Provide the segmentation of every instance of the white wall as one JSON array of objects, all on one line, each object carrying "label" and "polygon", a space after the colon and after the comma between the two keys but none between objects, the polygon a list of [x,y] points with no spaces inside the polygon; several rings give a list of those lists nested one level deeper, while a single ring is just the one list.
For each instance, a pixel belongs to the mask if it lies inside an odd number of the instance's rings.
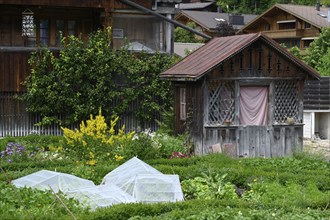
[{"label": "white wall", "polygon": [[321,113],[316,113],[318,116],[318,126],[319,130],[318,131],[322,139],[330,139],[330,112],[323,112]]},{"label": "white wall", "polygon": [[[304,138],[313,139],[316,137],[320,137],[323,139],[330,139],[330,112],[322,112],[304,111],[304,121],[303,119],[304,126],[303,130],[304,128],[303,134]],[[317,136],[314,135],[317,134]]]},{"label": "white wall", "polygon": [[303,117],[303,121],[304,125],[303,130],[303,137],[306,138],[310,139],[314,138],[314,122],[315,118],[314,117],[314,113],[312,112],[304,112]]}]

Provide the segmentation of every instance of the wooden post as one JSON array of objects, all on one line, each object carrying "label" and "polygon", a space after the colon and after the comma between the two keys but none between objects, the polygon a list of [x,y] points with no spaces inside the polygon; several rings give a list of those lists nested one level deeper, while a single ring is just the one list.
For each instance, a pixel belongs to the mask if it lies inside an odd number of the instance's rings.
[{"label": "wooden post", "polygon": [[240,91],[240,86],[238,81],[236,79],[235,84],[235,98],[236,96],[235,105],[235,113],[234,124],[235,124],[239,125],[240,121],[240,115],[239,117],[240,112],[239,109],[240,101],[239,103]]},{"label": "wooden post", "polygon": [[302,80],[298,80],[300,81],[297,81],[297,94],[298,98],[297,96],[298,111],[298,115],[297,117],[298,123],[302,123],[303,121],[303,95],[304,81]]},{"label": "wooden post", "polygon": [[[115,0],[104,0],[104,29],[107,29],[108,27],[112,28],[113,24],[113,14],[115,2]],[[109,38],[110,40],[110,45],[113,46],[113,41],[112,30],[111,30]]]},{"label": "wooden post", "polygon": [[274,108],[275,99],[274,101],[275,97],[274,95],[275,89],[274,82],[272,82],[274,81],[270,82],[269,89],[269,97],[268,108],[269,108],[268,115],[268,124],[270,127],[273,123],[274,125],[274,114],[275,108],[274,110],[275,106]]}]

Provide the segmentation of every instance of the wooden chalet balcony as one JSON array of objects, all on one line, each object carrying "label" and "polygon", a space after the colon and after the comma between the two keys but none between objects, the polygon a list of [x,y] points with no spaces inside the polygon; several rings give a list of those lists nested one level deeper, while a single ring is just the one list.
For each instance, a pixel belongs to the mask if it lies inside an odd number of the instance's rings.
[{"label": "wooden chalet balcony", "polygon": [[269,37],[274,39],[279,38],[292,38],[304,36],[303,35],[304,30],[302,29],[286,29],[284,30],[276,30],[264,31],[265,34]]}]

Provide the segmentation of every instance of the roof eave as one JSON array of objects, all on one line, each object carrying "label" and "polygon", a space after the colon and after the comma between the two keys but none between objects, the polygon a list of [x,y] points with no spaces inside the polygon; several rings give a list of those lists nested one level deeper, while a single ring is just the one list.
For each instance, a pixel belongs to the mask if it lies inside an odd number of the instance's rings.
[{"label": "roof eave", "polygon": [[186,76],[182,76],[168,75],[160,75],[160,78],[163,80],[178,81],[186,82],[187,81],[197,81],[198,79],[198,78],[190,76],[184,75]]}]

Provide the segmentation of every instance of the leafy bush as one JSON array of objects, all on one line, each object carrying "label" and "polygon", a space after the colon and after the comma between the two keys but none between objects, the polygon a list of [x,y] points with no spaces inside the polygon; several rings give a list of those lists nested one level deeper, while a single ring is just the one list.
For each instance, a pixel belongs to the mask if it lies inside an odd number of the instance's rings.
[{"label": "leafy bush", "polygon": [[74,131],[67,128],[62,128],[66,142],[68,154],[77,158],[78,162],[81,161],[89,165],[95,165],[96,161],[96,157],[99,160],[114,160],[119,161],[123,159],[123,155],[119,155],[124,152],[124,148],[131,142],[134,134],[134,132],[125,133],[125,126],[124,126],[116,132],[115,127],[119,117],[115,117],[111,120],[109,129],[100,109],[99,114],[95,118],[91,115],[89,120],[80,124],[80,130],[77,129]]},{"label": "leafy bush", "polygon": [[185,136],[171,136],[167,134],[163,133],[157,133],[154,137],[154,141],[159,145],[159,153],[160,153],[162,157],[166,158],[173,157],[186,157],[190,154],[190,150],[189,147],[185,146]]},{"label": "leafy bush", "polygon": [[[42,121],[38,124],[48,125],[54,122],[64,126],[88,119],[90,114],[96,115],[100,106],[107,118],[115,113],[119,116],[125,115],[131,103],[140,103],[131,113],[139,120],[142,127],[144,122],[154,120],[154,113],[169,109],[172,104],[173,97],[169,81],[160,80],[159,74],[175,62],[175,58],[168,55],[159,53],[153,54],[139,53],[138,56],[125,49],[118,51],[112,48],[110,36],[111,36],[111,29],[99,30],[89,36],[88,42],[84,42],[81,38],[71,36],[66,39],[62,39],[61,51],[55,54],[48,49],[44,48],[33,53],[29,61],[31,68],[31,73],[26,81],[27,92],[21,97],[27,104],[27,111],[43,115]],[[64,119],[58,117],[65,114]]]},{"label": "leafy bush", "polygon": [[[63,195],[59,194],[58,195],[62,202],[54,196],[51,192],[45,191],[35,190],[28,188],[17,188],[10,184],[6,184],[0,181],[0,195],[1,199],[0,204],[1,207],[0,212],[1,219],[27,219],[25,218],[34,219],[50,219],[63,218],[69,215],[67,208],[75,213],[87,213],[83,209],[78,207],[76,201],[71,199],[65,199]],[[65,206],[61,203],[64,202]]]},{"label": "leafy bush", "polygon": [[217,174],[213,175],[207,175],[203,173],[203,177],[196,177],[193,179],[181,181],[183,191],[186,199],[237,199],[238,197],[235,191],[234,185],[229,182],[225,181],[227,174],[222,175]]},{"label": "leafy bush", "polygon": [[154,141],[153,136],[148,133],[150,132],[140,132],[134,135],[133,141],[128,144],[123,150],[123,155],[128,159],[132,157],[137,156],[139,159],[144,160],[160,158],[160,156],[157,143]]}]

